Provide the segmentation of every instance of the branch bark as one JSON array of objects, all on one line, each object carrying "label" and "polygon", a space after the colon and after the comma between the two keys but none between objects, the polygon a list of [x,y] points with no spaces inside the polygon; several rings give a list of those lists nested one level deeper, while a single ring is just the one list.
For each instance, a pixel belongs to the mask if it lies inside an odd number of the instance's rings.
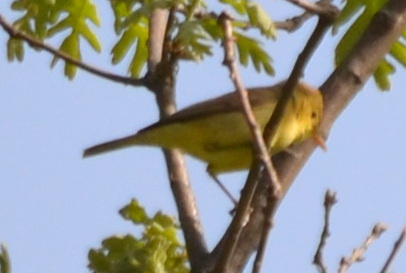
[{"label": "branch bark", "polygon": [[[151,16],[149,26],[150,31],[148,45],[148,66],[147,85],[155,95],[161,118],[165,118],[176,112],[175,91],[175,82],[178,63],[176,57],[172,55],[166,44],[166,39],[173,23],[175,19],[173,10],[155,9]],[[208,252],[197,208],[197,204],[190,183],[181,151],[175,150],[167,150],[163,149],[171,188],[177,207],[180,222],[183,232],[191,266],[193,272],[197,271]]]},{"label": "branch bark", "polygon": [[[320,133],[326,138],[335,121],[348,104],[362,87],[377,67],[379,63],[388,52],[393,44],[400,36],[406,27],[406,1],[402,0],[390,0],[374,17],[358,42],[342,64],[337,68],[320,88],[323,92],[325,105],[324,112],[324,117],[320,129]],[[264,184],[260,183],[257,188],[254,199],[253,210],[249,223],[244,227],[234,254],[230,263],[229,272],[241,272],[251,254],[256,248],[258,244],[260,232],[263,224],[263,205],[265,202],[267,193]],[[311,139],[293,148],[291,153],[280,153],[274,157],[274,163],[277,170],[284,194],[288,191],[294,180],[316,147],[314,143]],[[216,250],[211,258],[216,260]],[[275,208],[279,205],[275,202],[274,206]]]}]

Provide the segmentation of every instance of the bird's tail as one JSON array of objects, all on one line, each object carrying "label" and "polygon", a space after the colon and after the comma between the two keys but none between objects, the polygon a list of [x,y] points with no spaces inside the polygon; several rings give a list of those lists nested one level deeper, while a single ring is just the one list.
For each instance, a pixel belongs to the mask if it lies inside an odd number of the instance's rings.
[{"label": "bird's tail", "polygon": [[84,151],[83,156],[84,157],[88,157],[93,156],[112,151],[128,147],[133,145],[137,143],[137,135],[133,135],[131,136],[130,136],[115,140],[96,145],[88,148]]}]

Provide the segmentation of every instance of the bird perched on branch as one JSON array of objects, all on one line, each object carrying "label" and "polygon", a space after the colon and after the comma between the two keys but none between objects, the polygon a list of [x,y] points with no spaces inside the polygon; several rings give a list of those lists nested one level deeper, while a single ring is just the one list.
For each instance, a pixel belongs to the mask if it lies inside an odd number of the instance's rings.
[{"label": "bird perched on branch", "polygon": [[[208,163],[207,170],[213,176],[225,172],[235,171],[249,168],[253,159],[253,142],[252,135],[241,110],[241,103],[237,94],[234,92],[193,105],[177,112],[129,136],[100,144],[89,148],[84,151],[84,158],[124,148],[143,145],[150,146],[156,146],[168,149],[176,148]],[[322,116],[323,106],[323,99],[320,91],[300,82],[296,87],[288,103],[286,111],[279,124],[273,137],[268,144],[272,155],[283,150],[295,143],[301,142],[309,138],[318,136],[317,131]],[[248,89],[248,95],[251,106],[259,127],[263,130],[270,118],[282,94],[282,89],[285,82],[281,82],[273,86],[252,88]]]}]

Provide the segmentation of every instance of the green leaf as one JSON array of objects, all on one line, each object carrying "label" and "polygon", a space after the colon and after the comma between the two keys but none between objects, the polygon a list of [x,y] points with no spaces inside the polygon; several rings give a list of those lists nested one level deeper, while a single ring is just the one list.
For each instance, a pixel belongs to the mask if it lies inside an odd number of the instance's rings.
[{"label": "green leaf", "polygon": [[139,77],[142,70],[146,63],[148,58],[147,39],[148,38],[145,38],[147,35],[146,32],[144,36],[140,36],[137,42],[137,46],[129,68],[130,75],[135,78]]},{"label": "green leaf", "polygon": [[261,34],[268,38],[271,38],[276,39],[276,28],[269,16],[258,3],[249,1],[247,4],[247,12],[251,26],[257,27],[260,30]]},{"label": "green leaf", "polygon": [[[69,55],[77,60],[81,60],[80,48],[80,44],[79,37],[76,33],[72,33],[72,34],[65,38],[60,47],[59,50]],[[65,62],[65,66],[64,73],[68,78],[68,79],[72,80],[76,74],[77,70],[76,66],[67,62]],[[51,64],[51,67],[54,67],[59,58],[55,57],[54,57]]]},{"label": "green leaf", "polygon": [[390,55],[394,58],[402,65],[405,67],[406,67],[406,46],[403,44],[399,42],[395,42],[392,47],[390,51]]},{"label": "green leaf", "polygon": [[7,42],[7,55],[8,61],[13,61],[16,59],[20,62],[22,62],[24,57],[24,52],[23,41],[19,39],[10,38]]},{"label": "green leaf", "polygon": [[132,199],[130,203],[124,207],[119,211],[121,215],[124,219],[132,221],[135,224],[145,224],[148,219],[148,217],[143,207],[141,206],[140,205],[136,199]]},{"label": "green leaf", "polygon": [[260,72],[263,68],[268,75],[274,75],[274,70],[271,64],[272,61],[270,56],[267,53],[260,45],[258,41],[252,38],[246,36],[240,33],[235,32],[234,35],[236,38],[236,42],[239,55],[240,63],[247,67],[249,59],[251,59],[257,72]]},{"label": "green leaf", "polygon": [[247,12],[246,8],[247,0],[220,0],[220,2],[228,5],[232,7],[235,11],[241,15],[245,15]]},{"label": "green leaf", "polygon": [[395,72],[395,67],[390,63],[386,60],[384,60],[379,64],[377,69],[376,70],[373,74],[376,83],[381,90],[389,90],[391,86],[390,79],[389,81],[389,76]]},{"label": "green leaf", "polygon": [[[88,21],[97,26],[101,23],[97,14],[96,6],[90,0],[14,0],[11,5],[12,9],[17,10],[23,14],[13,23],[14,27],[32,37],[43,41],[56,35],[67,35],[61,39],[63,40],[59,50],[79,60],[81,59],[80,46],[80,39],[84,38],[91,47],[97,52],[101,52],[101,45],[96,36],[89,26]],[[17,59],[21,61],[24,55],[24,48],[23,43],[13,41],[10,39],[8,43],[8,59],[11,60]],[[64,71],[66,76],[71,80],[76,73],[77,67],[66,62]],[[57,61],[55,56],[52,61],[51,66],[54,66]]]},{"label": "green leaf", "polygon": [[216,19],[215,18],[207,17],[208,18],[203,18],[201,21],[201,26],[210,37],[212,40],[217,41],[223,38],[225,36],[224,35],[223,31],[220,25],[218,24]]},{"label": "green leaf", "polygon": [[2,243],[0,246],[0,273],[11,273],[11,264],[8,252],[6,248]]},{"label": "green leaf", "polygon": [[[374,1],[364,0],[347,0],[345,5],[339,17],[336,21],[333,30],[336,34],[339,27],[340,27],[350,20],[351,20],[354,15],[360,13],[358,17],[346,32],[338,44],[335,51],[335,61],[337,66],[346,58],[348,54],[353,48],[366,29],[373,17],[383,6],[388,0],[378,0]],[[373,74],[374,79],[378,87],[382,90],[388,90],[390,87],[390,81],[389,76],[395,72],[395,67],[387,58],[381,62],[376,70]],[[394,59],[396,61],[403,66],[406,66],[406,46],[399,41],[394,43],[389,53]],[[403,36],[406,37],[406,31],[404,31]]]},{"label": "green leaf", "polygon": [[363,33],[370,22],[372,18],[381,8],[388,0],[377,0],[373,1],[365,0],[348,0],[345,6],[339,16],[334,25],[334,32],[337,32],[338,28],[351,19],[352,16],[363,8],[363,10],[361,14],[350,27],[345,34],[339,43],[336,48],[336,65],[340,64],[354,46],[358,41],[361,36],[360,34]]},{"label": "green leaf", "polygon": [[148,28],[146,24],[138,24],[129,26],[122,34],[120,39],[114,46],[111,51],[112,55],[112,63],[115,64],[121,62],[126,55],[130,54],[130,49],[135,46],[134,52],[132,58],[128,71],[129,71],[131,76],[138,77],[146,63],[148,56],[147,40],[148,38]]},{"label": "green leaf", "polygon": [[[31,0],[33,1],[25,0],[15,0],[11,5],[12,9],[24,14],[19,18],[18,18],[14,24],[14,26],[32,36],[36,38],[43,39],[46,34],[47,25],[49,22],[49,14],[52,7],[52,2],[41,0]],[[16,23],[18,22],[23,24]]]},{"label": "green leaf", "polygon": [[133,199],[130,204],[125,207],[119,212],[127,218],[131,218],[135,224],[142,227],[143,231],[141,236],[126,235],[122,236],[113,236],[103,240],[101,247],[98,249],[91,249],[88,254],[89,264],[90,270],[95,273],[153,273],[158,272],[185,273],[190,272],[187,263],[187,257],[185,247],[179,243],[177,236],[178,232],[178,225],[173,218],[158,211],[152,218],[146,214],[144,209],[137,201]]},{"label": "green leaf", "polygon": [[111,3],[116,19],[115,20],[115,32],[120,35],[119,39],[113,47],[111,51],[112,57],[112,63],[116,64],[120,62],[128,55],[132,55],[128,70],[129,74],[133,77],[139,77],[143,68],[145,67],[148,57],[148,50],[147,46],[148,36],[148,18],[152,11],[156,7],[167,7],[173,4],[172,1],[165,1],[161,0],[157,1],[147,1],[140,5],[138,1],[112,0]]},{"label": "green leaf", "polygon": [[67,29],[71,29],[71,31],[76,33],[80,36],[83,37],[96,52],[101,52],[101,45],[93,31],[88,27],[87,21],[90,20],[94,24],[98,26],[100,23],[95,6],[88,0],[72,0],[68,2],[62,0],[58,0],[55,8],[58,7],[57,12],[61,13],[63,12],[69,14],[63,19],[57,23],[53,26],[49,28],[48,33],[48,37],[51,37],[64,31]]},{"label": "green leaf", "polygon": [[173,43],[173,47],[175,52],[181,52],[180,56],[186,59],[198,61],[202,60],[206,56],[212,54],[211,50],[211,46],[207,43],[211,41],[212,37],[205,30],[202,25],[202,21],[198,20],[183,22],[179,27],[178,32],[174,39]]}]

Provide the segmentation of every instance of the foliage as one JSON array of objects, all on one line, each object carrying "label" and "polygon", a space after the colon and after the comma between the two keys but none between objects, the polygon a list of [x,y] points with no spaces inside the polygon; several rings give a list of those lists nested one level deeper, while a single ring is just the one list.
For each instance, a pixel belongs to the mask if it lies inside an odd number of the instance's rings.
[{"label": "foliage", "polygon": [[10,259],[9,258],[8,252],[5,246],[3,245],[1,245],[0,248],[0,273],[10,273],[11,271]]},{"label": "foliage", "polygon": [[[147,47],[149,20],[152,11],[156,8],[168,9],[174,12],[174,20],[168,29],[168,36],[171,53],[176,55],[179,59],[198,61],[212,55],[212,47],[223,38],[221,26],[217,24],[216,16],[206,8],[204,1],[194,0],[111,0],[110,4],[115,18],[114,29],[118,37],[111,51],[113,65],[122,62],[126,56],[130,56],[130,62],[128,66],[128,73],[133,77],[139,77],[145,67],[148,55]],[[58,34],[65,37],[58,49],[81,61],[80,39],[84,38],[97,53],[101,50],[101,46],[96,36],[88,25],[88,21],[98,26],[99,20],[95,6],[90,0],[14,0],[11,8],[24,14],[13,23],[15,27],[33,37],[42,41]],[[241,64],[248,66],[248,60],[252,60],[257,71],[263,70],[270,75],[274,73],[271,63],[271,59],[259,42],[245,34],[251,29],[257,29],[261,35],[267,38],[276,38],[276,30],[270,18],[258,3],[247,0],[243,1],[220,1],[230,6],[237,12],[238,16],[234,22],[234,27],[240,31],[235,31],[237,47]],[[8,59],[23,61],[24,47],[21,40],[10,38],[8,42]],[[73,65],[65,63],[65,75],[71,79],[75,76],[77,68]],[[56,64],[57,58],[53,58],[52,67]]]},{"label": "foliage", "polygon": [[137,201],[133,199],[130,204],[121,209],[120,213],[124,219],[129,220],[134,224],[142,227],[143,231],[139,238],[129,234],[122,236],[113,236],[104,240],[100,249],[91,249],[88,254],[89,262],[89,268],[96,273],[133,273],[162,272],[185,273],[190,271],[187,265],[187,257],[185,247],[180,244],[177,238],[178,224],[170,217],[160,212],[156,213],[153,217],[149,217],[146,213],[143,207],[140,206]]},{"label": "foliage", "polygon": [[[336,47],[336,56],[335,60],[337,64],[341,63],[346,57],[349,52],[357,42],[360,36],[359,34],[364,32],[372,18],[382,7],[388,0],[377,0],[373,1],[365,0],[347,0],[345,5],[340,15],[335,24],[333,31],[337,32],[338,28],[353,18],[354,14],[361,13],[360,15],[349,28]],[[394,64],[387,59],[386,57],[379,65],[377,69],[374,73],[374,79],[379,88],[383,90],[388,90],[390,87],[390,83],[389,76],[395,72]],[[402,66],[406,67],[406,45],[404,44],[406,36],[406,30],[403,34],[403,41],[397,41],[392,47],[389,53],[390,56]]]},{"label": "foliage", "polygon": [[[96,36],[87,24],[88,19],[95,25],[100,24],[95,5],[89,0],[14,0],[10,7],[14,10],[24,14],[13,23],[14,27],[40,40],[53,37],[58,34],[65,35],[61,44],[59,50],[81,61],[80,46],[80,38],[84,38],[96,52],[101,51],[101,46]],[[15,59],[22,61],[24,54],[23,41],[10,38],[8,42],[8,59],[11,61]],[[65,74],[70,80],[75,76],[77,68],[71,64],[65,63]],[[57,61],[55,57],[52,62],[53,67]]]},{"label": "foliage", "polygon": [[[147,47],[146,42],[148,38],[148,19],[153,9],[157,7],[168,9],[177,9],[175,22],[171,26],[168,32],[171,42],[171,52],[181,59],[198,61],[212,55],[212,51],[213,43],[219,41],[223,36],[221,27],[217,23],[216,17],[211,15],[207,9],[203,1],[190,0],[176,1],[174,0],[140,1],[113,0],[111,3],[115,18],[115,31],[120,36],[118,41],[112,49],[112,59],[113,63],[117,63],[123,60],[126,55],[133,54],[129,69],[130,76],[138,77],[147,60]],[[237,11],[242,17],[241,21],[236,21],[235,26],[246,31],[248,27],[258,29],[262,35],[268,38],[274,38],[276,31],[272,22],[264,10],[257,4],[250,1],[241,1]],[[269,75],[273,73],[270,57],[256,40],[247,37],[244,44],[237,40],[237,47],[239,53],[243,52],[249,55],[254,64],[257,71],[261,71],[262,66]],[[236,7],[234,1],[223,1],[225,3]],[[244,59],[240,55],[240,60]],[[238,34],[240,37],[244,34]],[[249,64],[246,61],[244,65]]]},{"label": "foliage", "polygon": [[[126,56],[130,56],[130,62],[128,66],[128,73],[133,77],[139,77],[146,64],[148,53],[147,47],[149,18],[153,10],[157,7],[173,11],[175,19],[167,30],[171,53],[182,59],[198,61],[212,55],[212,49],[214,44],[222,40],[223,34],[221,27],[217,22],[217,15],[208,9],[204,0],[111,0],[110,4],[115,18],[114,29],[118,38],[111,50],[113,64],[117,64],[123,61]],[[41,41],[58,35],[63,38],[59,50],[79,60],[82,60],[80,44],[81,38],[84,38],[94,51],[101,52],[101,46],[97,37],[90,27],[89,22],[97,26],[100,24],[96,8],[91,0],[14,0],[11,5],[12,9],[23,14],[14,23],[14,27]],[[260,35],[266,38],[276,38],[276,28],[268,15],[257,2],[246,0],[219,0],[219,2],[227,6],[236,13],[234,23],[234,32],[239,60],[242,65],[247,66],[250,59],[258,73],[263,69],[267,74],[274,74],[274,70],[271,64],[271,58],[259,41],[247,35],[250,29],[256,29]],[[347,0],[333,30],[335,32],[353,18],[355,14],[360,14],[346,32],[336,47],[336,65],[343,61],[367,26],[374,15],[388,0],[381,0],[372,1],[364,0]],[[389,76],[395,72],[394,62],[387,57],[380,64],[374,74],[375,81],[381,89],[386,90],[390,88]],[[390,57],[400,65],[406,66],[406,30],[402,39],[396,42],[389,53]],[[24,56],[24,44],[22,40],[11,38],[8,41],[7,51],[8,59],[22,61]],[[70,80],[75,76],[77,69],[73,64],[65,63],[65,74]],[[58,60],[55,56],[51,64],[54,66]]]},{"label": "foliage", "polygon": [[[130,58],[127,71],[131,77],[140,77],[146,65],[148,54],[147,44],[149,32],[149,19],[152,12],[157,7],[170,10],[173,15],[167,30],[167,40],[170,53],[181,60],[199,61],[212,55],[213,47],[221,42],[224,36],[222,28],[218,23],[218,14],[208,9],[204,0],[109,0],[114,17],[114,29],[117,36],[111,51],[113,65]],[[159,212],[150,218],[136,200],[132,202],[120,211],[121,215],[143,230],[141,236],[137,237],[133,235],[113,236],[104,240],[100,248],[89,250],[89,268],[96,273],[157,272],[189,272],[186,251],[177,238],[178,226],[173,219]],[[59,50],[81,61],[81,39],[85,40],[94,51],[100,52],[102,47],[92,27],[100,25],[97,9],[91,0],[13,0],[11,8],[22,15],[13,23],[15,28],[41,41],[57,37],[62,39]],[[235,13],[233,23],[236,46],[240,63],[245,66],[251,63],[258,72],[264,71],[268,74],[274,74],[270,56],[263,47],[260,41],[251,37],[251,31],[255,31],[262,37],[268,39],[276,39],[276,29],[272,20],[257,2],[246,0],[218,0]],[[336,64],[342,63],[375,14],[388,0],[347,0],[343,9],[334,27],[334,32],[354,18],[353,23],[348,29],[336,47]],[[381,89],[388,89],[390,85],[389,76],[396,71],[392,60],[385,58],[374,73],[375,81]],[[406,30],[402,38],[393,45],[389,55],[394,61],[406,67]],[[10,37],[7,47],[8,61],[22,61],[24,57],[24,42]],[[0,255],[0,265],[1,273],[9,273],[9,262],[6,249],[2,248]],[[78,70],[73,64],[65,63],[65,75],[71,80]],[[57,63],[58,58],[54,57],[52,67]],[[354,20],[356,14],[360,15]]]}]

